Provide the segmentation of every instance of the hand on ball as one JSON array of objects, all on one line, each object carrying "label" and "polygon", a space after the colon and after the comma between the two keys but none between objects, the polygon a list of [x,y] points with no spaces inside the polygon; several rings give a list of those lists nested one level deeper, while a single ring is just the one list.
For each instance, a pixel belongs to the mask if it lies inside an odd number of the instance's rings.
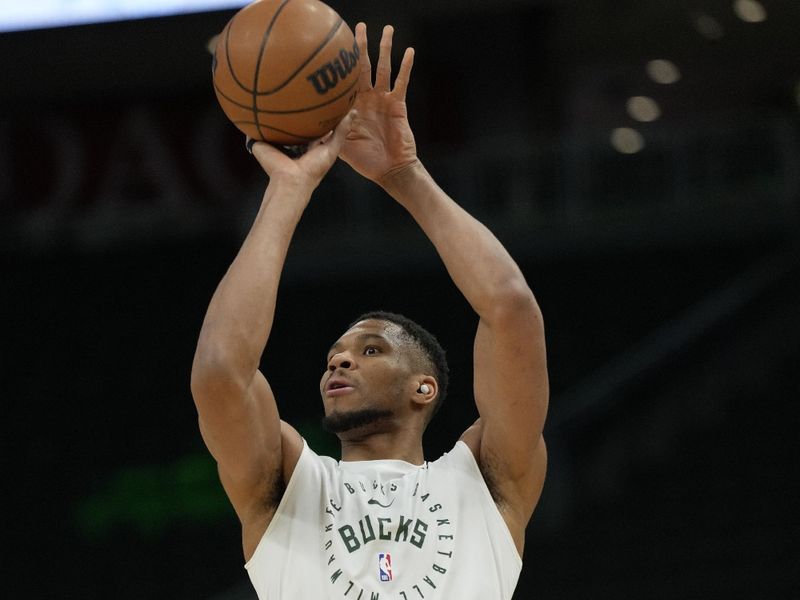
[{"label": "hand on ball", "polygon": [[349,112],[337,125],[336,129],[320,139],[309,144],[308,150],[299,158],[292,159],[279,149],[266,142],[256,142],[252,144],[251,151],[271,180],[291,183],[316,188],[336,160],[354,121],[357,115],[355,108]]}]

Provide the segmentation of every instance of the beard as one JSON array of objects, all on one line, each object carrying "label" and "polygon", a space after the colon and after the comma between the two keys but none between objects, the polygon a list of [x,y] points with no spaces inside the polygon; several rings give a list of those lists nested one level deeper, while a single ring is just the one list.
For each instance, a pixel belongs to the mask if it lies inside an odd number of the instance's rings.
[{"label": "beard", "polygon": [[385,409],[366,408],[344,412],[335,412],[322,418],[322,426],[324,430],[334,434],[338,434],[343,433],[357,429],[361,429],[390,419],[393,415],[392,411]]}]

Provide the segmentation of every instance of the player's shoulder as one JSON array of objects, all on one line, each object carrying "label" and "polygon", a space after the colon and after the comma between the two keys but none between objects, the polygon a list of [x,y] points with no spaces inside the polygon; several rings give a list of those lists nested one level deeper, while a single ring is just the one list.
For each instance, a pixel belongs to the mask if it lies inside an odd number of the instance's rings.
[{"label": "player's shoulder", "polygon": [[470,427],[466,429],[459,439],[459,441],[464,443],[470,451],[477,462],[480,462],[481,441],[483,432],[483,425],[481,420],[479,417]]},{"label": "player's shoulder", "polygon": [[316,453],[298,431],[291,425],[281,420],[282,455],[283,461],[283,475],[284,481],[287,485],[301,461],[305,465],[314,465],[316,470],[320,472],[324,471],[329,473],[336,470],[339,461],[329,456]]},{"label": "player's shoulder", "polygon": [[460,436],[451,449],[443,453],[440,457],[429,463],[433,468],[453,468],[473,474],[475,471],[480,469],[479,460],[481,429],[479,419]]}]

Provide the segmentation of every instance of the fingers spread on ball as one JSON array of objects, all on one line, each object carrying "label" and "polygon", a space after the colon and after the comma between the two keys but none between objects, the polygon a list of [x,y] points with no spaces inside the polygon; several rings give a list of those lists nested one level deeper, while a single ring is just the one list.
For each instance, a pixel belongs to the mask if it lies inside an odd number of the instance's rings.
[{"label": "fingers spread on ball", "polygon": [[366,23],[360,22],[356,25],[355,32],[355,37],[359,52],[360,71],[359,78],[359,90],[367,90],[372,88],[372,69],[367,44],[367,38]]},{"label": "fingers spread on ball", "polygon": [[414,60],[415,52],[413,48],[406,48],[399,71],[395,82],[394,91],[399,95],[401,99],[405,100],[406,95]]},{"label": "fingers spread on ball", "polygon": [[391,25],[386,25],[383,30],[383,34],[380,43],[379,57],[376,71],[375,88],[380,91],[388,92],[390,88],[391,70],[391,57],[392,39],[394,30]]}]

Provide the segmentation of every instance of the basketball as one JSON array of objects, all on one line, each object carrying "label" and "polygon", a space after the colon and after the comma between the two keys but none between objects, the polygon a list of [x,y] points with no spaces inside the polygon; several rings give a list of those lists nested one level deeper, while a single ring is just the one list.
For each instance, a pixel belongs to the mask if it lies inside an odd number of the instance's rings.
[{"label": "basketball", "polygon": [[353,105],[357,92],[359,51],[352,30],[334,10],[319,0],[256,0],[235,14],[218,37],[213,60],[213,83],[217,98],[225,114],[236,127],[251,138],[283,145],[302,145],[319,138],[335,127]]}]

